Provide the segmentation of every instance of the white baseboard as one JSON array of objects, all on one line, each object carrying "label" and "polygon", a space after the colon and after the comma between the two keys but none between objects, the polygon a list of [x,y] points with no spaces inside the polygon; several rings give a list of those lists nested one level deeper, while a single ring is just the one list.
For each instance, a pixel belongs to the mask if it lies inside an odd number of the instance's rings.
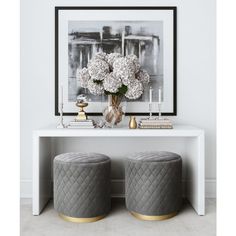
[{"label": "white baseboard", "polygon": [[[124,180],[122,179],[116,179],[112,180],[112,197],[124,197]],[[23,198],[31,198],[32,196],[32,180],[21,180],[20,182],[21,188],[20,197]],[[206,179],[205,182],[205,188],[206,198],[216,198],[216,180],[214,179]]]}]

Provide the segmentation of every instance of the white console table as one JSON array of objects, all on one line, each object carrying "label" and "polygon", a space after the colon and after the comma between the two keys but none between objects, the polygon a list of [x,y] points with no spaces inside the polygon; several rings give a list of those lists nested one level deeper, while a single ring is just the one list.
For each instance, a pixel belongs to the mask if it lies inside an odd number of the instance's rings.
[{"label": "white console table", "polygon": [[[51,139],[62,138],[68,138],[72,137],[77,138],[97,138],[95,139],[104,138],[127,138],[131,139],[136,138],[177,138],[185,138],[188,142],[186,146],[188,150],[187,161],[187,168],[189,169],[185,183],[186,187],[186,196],[198,215],[205,215],[205,150],[204,131],[195,127],[187,126],[175,126],[174,129],[169,130],[147,129],[137,129],[133,130],[125,128],[103,129],[57,129],[54,127],[36,130],[33,133],[33,206],[32,211],[33,215],[39,215],[51,197],[52,188],[51,175],[51,159],[54,154],[51,145]],[[92,147],[88,147],[88,151],[93,151]]]}]

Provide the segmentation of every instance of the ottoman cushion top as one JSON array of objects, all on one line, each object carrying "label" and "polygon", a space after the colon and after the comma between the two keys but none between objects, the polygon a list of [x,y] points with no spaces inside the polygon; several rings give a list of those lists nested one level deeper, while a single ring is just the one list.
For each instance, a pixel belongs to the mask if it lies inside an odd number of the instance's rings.
[{"label": "ottoman cushion top", "polygon": [[133,161],[150,162],[162,162],[173,161],[181,159],[181,158],[178,154],[170,152],[162,151],[158,151],[154,152],[143,152],[135,153],[128,157],[129,160]]},{"label": "ottoman cushion top", "polygon": [[64,153],[59,155],[55,157],[54,161],[58,162],[69,163],[81,164],[94,163],[100,163],[110,161],[110,158],[107,156],[102,154],[96,153],[84,153],[76,152],[72,153]]}]

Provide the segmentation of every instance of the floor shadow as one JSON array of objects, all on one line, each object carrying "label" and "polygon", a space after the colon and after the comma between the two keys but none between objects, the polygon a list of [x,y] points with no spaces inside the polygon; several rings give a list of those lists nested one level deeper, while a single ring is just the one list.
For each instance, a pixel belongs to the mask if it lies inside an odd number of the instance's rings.
[{"label": "floor shadow", "polygon": [[116,212],[122,210],[120,209],[124,209],[126,208],[125,203],[125,198],[112,198],[111,201],[111,211],[115,213]]}]

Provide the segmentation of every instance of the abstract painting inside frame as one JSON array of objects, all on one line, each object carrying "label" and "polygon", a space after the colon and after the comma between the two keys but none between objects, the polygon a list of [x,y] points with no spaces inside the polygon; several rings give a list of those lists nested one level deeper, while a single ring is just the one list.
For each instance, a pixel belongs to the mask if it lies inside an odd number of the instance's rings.
[{"label": "abstract painting inside frame", "polygon": [[[86,67],[89,60],[98,52],[112,53],[115,52],[120,53],[123,55],[135,54],[138,58],[143,68],[147,70],[150,76],[150,81],[149,85],[145,87],[145,91],[139,99],[134,101],[130,100],[129,102],[148,102],[149,98],[149,86],[152,86],[153,90],[158,92],[158,88],[163,88],[163,43],[163,21],[68,21],[68,102],[75,102],[78,94],[85,94],[91,102],[101,102],[101,97],[92,95],[88,90],[81,87],[78,80],[76,78],[76,70]],[[155,92],[153,95],[153,100],[157,101],[158,94]]]}]

